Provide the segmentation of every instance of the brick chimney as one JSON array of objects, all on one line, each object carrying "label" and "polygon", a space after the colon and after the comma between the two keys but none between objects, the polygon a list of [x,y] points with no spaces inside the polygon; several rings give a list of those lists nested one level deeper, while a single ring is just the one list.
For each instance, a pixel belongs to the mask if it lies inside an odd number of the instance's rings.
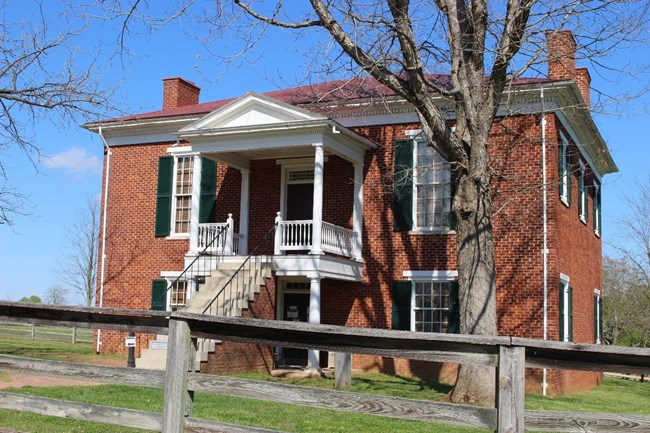
[{"label": "brick chimney", "polygon": [[551,80],[572,80],[576,82],[587,107],[590,107],[590,87],[591,79],[587,68],[576,68],[576,43],[571,31],[568,30],[546,31],[548,58],[548,78]]},{"label": "brick chimney", "polygon": [[173,77],[169,78],[163,78],[163,110],[198,104],[199,98],[200,88],[191,82],[179,77]]}]

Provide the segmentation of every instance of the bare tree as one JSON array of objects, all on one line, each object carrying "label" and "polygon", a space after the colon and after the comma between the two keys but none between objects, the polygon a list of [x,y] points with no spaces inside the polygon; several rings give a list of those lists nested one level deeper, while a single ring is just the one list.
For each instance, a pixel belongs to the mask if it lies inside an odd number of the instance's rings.
[{"label": "bare tree", "polygon": [[[114,91],[101,84],[101,73],[93,62],[89,63],[77,60],[83,53],[78,52],[79,40],[86,29],[86,24],[68,17],[57,16],[55,21],[49,21],[43,9],[36,7],[32,14],[14,22],[6,21],[7,14],[3,13],[3,20],[0,24],[0,155],[5,156],[11,148],[17,147],[27,154],[35,168],[43,149],[34,143],[31,131],[37,123],[45,120],[54,122],[63,127],[78,124],[77,120],[95,117],[106,109],[111,108],[109,101]],[[30,215],[30,200],[16,187],[11,184],[8,178],[6,158],[0,158],[0,224],[13,224],[15,217]],[[0,2],[0,7],[4,12],[9,5],[10,0]],[[28,10],[27,1],[23,10]]]},{"label": "bare tree", "polygon": [[[546,72],[539,66],[546,63],[544,49],[547,30],[570,27],[574,32],[582,55],[596,63],[609,49],[624,41],[633,39],[647,18],[646,2],[594,1],[576,0],[567,2],[516,0],[494,4],[481,0],[459,2],[450,0],[425,1],[393,0],[310,0],[309,4],[285,5],[282,0],[219,1],[214,8],[191,0],[175,2],[171,14],[152,16],[146,2],[133,0],[125,6],[124,2],[101,2],[114,5],[113,14],[123,20],[122,35],[126,35],[133,19],[140,18],[149,26],[159,26],[182,15],[194,17],[207,47],[215,37],[227,42],[241,41],[239,54],[246,54],[273,26],[302,33],[303,39],[321,41],[321,48],[309,50],[324,76],[347,74],[371,76],[415,107],[428,143],[448,159],[455,171],[456,193],[452,207],[457,221],[457,260],[459,275],[462,334],[496,335],[495,266],[492,220],[493,210],[491,183],[493,169],[488,153],[488,135],[511,81],[528,70],[539,77]],[[494,372],[482,367],[462,365],[451,399],[455,402],[478,402],[494,404]],[[447,112],[437,103],[441,97],[454,106],[456,124],[452,131],[447,121]],[[430,74],[447,73],[448,79],[435,81]]]},{"label": "bare tree", "polygon": [[605,305],[603,317],[604,326],[603,335],[606,343],[616,345],[626,345],[646,347],[650,346],[650,295],[650,288],[644,275],[635,264],[625,257],[621,258],[604,257],[603,264],[603,288],[605,296]]},{"label": "bare tree", "polygon": [[67,231],[67,241],[59,261],[59,272],[61,280],[75,295],[81,296],[87,307],[92,306],[95,295],[97,272],[97,262],[99,231],[99,201],[95,199],[87,199],[86,205],[77,213],[75,221],[69,227]]},{"label": "bare tree", "polygon": [[605,312],[607,318],[615,336],[613,344],[617,344],[619,335],[629,344],[645,346],[650,345],[650,185],[650,174],[645,179],[638,181],[629,194],[624,197],[628,209],[625,216],[619,220],[617,226],[619,231],[616,243],[609,246],[620,254],[621,259],[610,259],[604,262],[606,271],[605,276],[612,275],[616,277],[604,278],[604,284],[609,281],[610,285],[605,292],[607,302]]},{"label": "bare tree", "polygon": [[57,305],[65,305],[67,302],[67,291],[61,286],[56,285],[50,287],[45,294],[45,303]]}]

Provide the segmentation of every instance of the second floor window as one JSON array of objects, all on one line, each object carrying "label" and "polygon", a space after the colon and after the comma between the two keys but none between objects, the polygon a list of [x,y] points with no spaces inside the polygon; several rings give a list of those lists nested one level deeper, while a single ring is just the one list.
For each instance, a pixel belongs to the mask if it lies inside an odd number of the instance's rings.
[{"label": "second floor window", "polygon": [[568,206],[571,202],[571,188],[572,184],[571,180],[572,169],[568,143],[565,138],[561,135],[561,144],[559,145],[558,160],[558,177],[559,175],[558,183],[560,199]]},{"label": "second floor window", "polygon": [[176,165],[174,181],[174,199],[173,201],[174,209],[173,213],[174,217],[173,229],[175,234],[185,234],[189,233],[192,192],[193,162],[193,157],[178,157],[176,160]]},{"label": "second floor window", "polygon": [[450,229],[451,223],[450,219],[452,194],[451,175],[450,163],[423,140],[415,140],[414,165],[415,211],[415,229],[425,230]]}]

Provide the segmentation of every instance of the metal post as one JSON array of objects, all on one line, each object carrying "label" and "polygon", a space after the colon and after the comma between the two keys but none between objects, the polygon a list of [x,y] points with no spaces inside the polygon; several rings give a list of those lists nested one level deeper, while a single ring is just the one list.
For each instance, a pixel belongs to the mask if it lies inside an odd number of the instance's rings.
[{"label": "metal post", "polygon": [[[130,346],[129,348],[128,346],[128,352],[127,367],[134,368],[135,368],[136,364],[135,363],[135,348],[134,346]],[[129,334],[130,337],[135,337],[135,332],[131,331]]]}]

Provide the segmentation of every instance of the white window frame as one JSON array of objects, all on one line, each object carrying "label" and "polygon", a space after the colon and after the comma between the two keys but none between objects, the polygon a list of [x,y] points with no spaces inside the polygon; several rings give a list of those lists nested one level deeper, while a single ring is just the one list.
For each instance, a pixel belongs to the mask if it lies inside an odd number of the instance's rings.
[{"label": "white window frame", "polygon": [[586,166],[580,159],[579,164],[578,194],[579,206],[581,212],[579,216],[580,220],[585,224],[587,223],[588,207],[588,198],[586,176]]},{"label": "white window frame", "polygon": [[[442,169],[446,171],[446,182],[442,182],[420,183],[419,178],[418,151],[421,144],[425,143],[424,139],[420,136],[413,139],[413,202],[412,215],[413,227],[412,231],[417,232],[432,232],[434,233],[447,232],[452,229],[451,224],[452,215],[451,202],[453,198],[451,192],[452,191],[451,166],[444,156],[434,149],[430,147],[426,147],[434,152],[437,157],[434,161],[434,165],[439,164],[443,166]],[[443,210],[443,220],[446,214],[447,225],[434,226],[436,225],[420,226],[418,223],[418,205],[419,201],[418,186],[429,186],[433,187],[435,192],[440,187],[443,191],[449,191],[448,204],[448,208]]]},{"label": "white window frame", "polygon": [[[416,320],[416,311],[421,310],[417,304],[417,299],[416,286],[419,284],[448,284],[446,308],[430,309],[437,311],[447,311],[447,319],[446,326],[448,327],[450,318],[449,316],[451,299],[450,301],[451,288],[450,283],[458,278],[458,271],[404,271],[403,276],[407,278],[411,283],[411,316],[410,323],[412,332],[434,332],[417,329]],[[442,326],[438,332],[446,333],[448,328],[442,329]],[[443,324],[443,321],[432,321],[432,323],[438,323]]]},{"label": "white window frame", "polygon": [[561,330],[563,330],[564,338],[562,341],[567,342],[571,342],[571,339],[569,335],[570,327],[569,328],[570,317],[571,311],[569,311],[569,277],[561,273],[560,278],[560,282],[562,285],[562,293],[560,294],[563,298],[563,302],[562,304],[564,309],[563,314],[563,323],[560,323]]},{"label": "white window frame", "polygon": [[[192,194],[193,170],[195,169],[194,164],[194,155],[174,155],[174,161],[172,190],[172,206],[170,222],[170,237],[187,237],[190,235],[191,225]],[[186,160],[191,162],[192,167],[189,176],[189,183],[187,186],[190,192],[183,194],[178,194],[178,169],[180,160]],[[189,198],[189,203],[187,211],[187,231],[177,231],[177,213],[178,209],[177,204],[180,196],[184,196]]]},{"label": "white window frame", "polygon": [[[192,298],[197,288],[197,283],[195,279],[180,278],[179,281],[183,281],[185,284],[185,304],[172,303],[172,293],[174,289],[167,291],[166,300],[167,311],[171,311],[172,307],[182,306],[187,304]],[[161,278],[167,280],[167,287],[175,281],[181,274],[181,272],[175,271],[162,271],[160,274]]]},{"label": "white window frame", "polygon": [[600,310],[602,309],[602,302],[601,304],[602,296],[600,289],[594,289],[594,293],[597,298],[595,305],[597,309],[594,311],[595,317],[595,322],[596,328],[594,332],[598,337],[596,340],[595,344],[602,344],[602,336],[600,331],[602,326],[600,322],[601,322],[602,314]]},{"label": "white window frame", "polygon": [[569,149],[569,145],[567,140],[565,136],[560,132],[560,136],[561,142],[560,151],[558,157],[560,160],[560,173],[558,173],[560,180],[561,189],[560,196],[561,201],[568,207],[570,206],[568,199],[569,183],[571,180],[571,175],[570,171],[567,166],[567,158]]},{"label": "white window frame", "polygon": [[602,209],[601,211],[602,204],[600,194],[600,186],[595,180],[593,184],[594,192],[593,197],[594,203],[598,202],[598,206],[593,206],[594,210],[593,214],[594,222],[594,232],[599,238],[601,234],[601,217]]}]

